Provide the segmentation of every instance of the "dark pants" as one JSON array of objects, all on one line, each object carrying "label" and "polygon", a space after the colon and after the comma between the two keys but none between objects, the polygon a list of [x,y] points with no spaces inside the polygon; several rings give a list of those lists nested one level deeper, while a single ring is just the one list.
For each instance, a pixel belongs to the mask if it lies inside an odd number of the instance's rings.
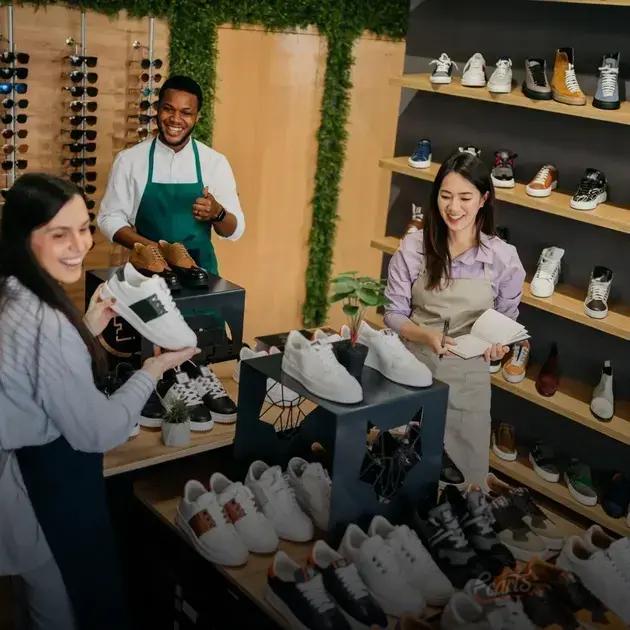
[{"label": "dark pants", "polygon": [[16,452],[23,478],[35,512],[62,575],[73,607],[78,628],[82,630],[124,630],[128,627],[120,569],[107,505],[102,467],[102,455],[75,451],[62,436],[48,445],[23,448]]}]

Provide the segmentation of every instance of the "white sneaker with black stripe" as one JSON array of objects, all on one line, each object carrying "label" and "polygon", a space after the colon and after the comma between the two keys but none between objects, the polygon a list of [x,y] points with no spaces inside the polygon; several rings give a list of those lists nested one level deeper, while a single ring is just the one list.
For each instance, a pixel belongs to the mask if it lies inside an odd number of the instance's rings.
[{"label": "white sneaker with black stripe", "polygon": [[105,284],[101,294],[104,299],[111,297],[116,298],[112,308],[120,315],[141,335],[159,347],[170,350],[175,350],[197,346],[197,338],[194,332],[185,321],[174,301],[164,279],[156,275],[149,278],[139,273],[132,264],[128,263],[118,269]]}]

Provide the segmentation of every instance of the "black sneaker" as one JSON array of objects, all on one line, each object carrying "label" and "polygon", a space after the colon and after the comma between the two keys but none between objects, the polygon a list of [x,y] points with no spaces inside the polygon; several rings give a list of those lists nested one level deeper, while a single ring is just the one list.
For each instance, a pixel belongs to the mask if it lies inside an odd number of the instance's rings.
[{"label": "black sneaker", "polygon": [[515,186],[514,171],[514,161],[517,155],[509,150],[500,150],[495,152],[495,161],[491,173],[491,179],[494,186],[500,188],[512,188]]},{"label": "black sneaker", "polygon": [[439,484],[441,488],[448,484],[459,486],[465,483],[464,475],[461,472],[450,458],[446,451],[443,451],[442,462],[442,467],[440,473],[440,482]]},{"label": "black sneaker", "polygon": [[591,168],[587,168],[570,202],[570,206],[577,210],[594,210],[600,203],[607,201],[607,181],[604,173],[596,169]]},{"label": "black sneaker", "polygon": [[628,513],[628,509],[630,502],[630,478],[621,472],[613,473],[611,478],[606,485],[603,491],[601,503],[603,508],[606,513],[613,518],[622,518]]},{"label": "black sneaker", "polygon": [[165,372],[162,379],[157,383],[156,390],[159,398],[167,412],[176,400],[184,401],[190,416],[191,431],[208,431],[212,429],[214,424],[210,411],[205,405],[198,393],[194,381],[184,372],[179,368]]},{"label": "black sneaker", "polygon": [[156,392],[154,390],[142,410],[139,422],[140,425],[147,428],[157,428],[161,427],[162,422],[165,412],[165,410]]},{"label": "black sneaker", "polygon": [[419,518],[416,513],[414,517],[414,527],[427,548],[442,571],[456,588],[463,588],[467,581],[486,573],[486,567],[472,548],[466,538],[457,520],[449,503],[444,503],[431,509],[426,521]]},{"label": "black sneaker", "polygon": [[325,588],[351,623],[354,621],[358,627],[372,627],[387,628],[387,616],[369,593],[357,570],[356,566],[331,548],[322,540],[318,540],[313,547],[309,561],[322,575]]},{"label": "black sneaker", "polygon": [[531,450],[529,456],[529,460],[536,474],[546,481],[554,483],[559,482],[560,477],[560,473],[555,453],[550,444],[538,441]]},{"label": "black sneaker", "polygon": [[186,361],[181,367],[188,375],[194,383],[200,398],[209,410],[214,421],[218,423],[232,423],[236,421],[237,415],[237,406],[228,395],[220,380],[209,366],[199,366],[191,361]]},{"label": "black sneaker", "polygon": [[288,622],[288,626],[292,628],[307,628],[313,630],[350,630],[349,624],[324,587],[323,576],[310,567],[301,567],[282,551],[278,551],[275,556],[267,577],[267,589],[264,596],[266,601]]},{"label": "black sneaker", "polygon": [[608,315],[608,300],[610,293],[613,277],[613,271],[603,266],[595,266],[592,272],[589,284],[587,296],[584,303],[584,310],[587,315],[593,318],[602,319]]},{"label": "black sneaker", "polygon": [[499,540],[493,528],[494,520],[490,507],[483,493],[478,489],[470,489],[465,498],[455,486],[447,486],[442,495],[441,500],[446,501],[451,505],[464,534],[472,547],[486,565],[488,571],[494,576],[500,574],[505,567],[515,567],[515,560],[512,554]]}]

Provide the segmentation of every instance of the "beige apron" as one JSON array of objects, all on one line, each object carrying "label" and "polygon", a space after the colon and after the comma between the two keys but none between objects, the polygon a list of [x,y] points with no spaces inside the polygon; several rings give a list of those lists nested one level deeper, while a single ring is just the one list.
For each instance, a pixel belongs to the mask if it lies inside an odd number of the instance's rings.
[{"label": "beige apron", "polygon": [[[482,357],[465,360],[456,356],[445,356],[440,360],[430,348],[415,342],[406,341],[406,345],[432,372],[434,377],[450,385],[445,432],[445,449],[469,483],[484,483],[489,469],[489,450],[491,423],[490,412],[491,389],[488,365]],[[491,281],[491,267],[484,263],[484,277],[477,279],[454,279],[447,287],[440,290],[426,290],[425,285],[426,279],[423,271],[412,286],[412,307],[411,320],[417,324],[442,330],[444,321],[450,317],[449,336],[453,337],[469,333],[474,322],[486,310],[494,307],[494,297]]]}]

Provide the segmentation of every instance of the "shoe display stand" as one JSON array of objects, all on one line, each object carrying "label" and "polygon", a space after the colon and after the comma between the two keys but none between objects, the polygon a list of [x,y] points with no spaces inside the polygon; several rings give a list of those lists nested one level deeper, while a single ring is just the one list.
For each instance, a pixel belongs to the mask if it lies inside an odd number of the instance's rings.
[{"label": "shoe display stand", "polygon": [[[278,354],[251,360],[241,365],[241,371],[234,453],[235,459],[247,466],[256,459],[285,466],[292,456],[312,457],[311,444],[319,443],[329,455],[332,465],[332,487],[329,531],[332,544],[339,540],[347,523],[354,522],[364,527],[374,515],[380,513],[398,523],[407,507],[435,503],[440,468],[448,387],[439,381],[424,389],[406,387],[393,383],[371,368],[364,367],[362,379],[364,398],[362,403],[351,405],[340,404],[318,398],[281,371],[282,356]],[[419,460],[408,472],[402,486],[388,502],[381,502],[372,485],[360,479],[361,468],[365,457],[368,422],[385,432],[421,418],[420,437],[421,450]],[[267,378],[278,381],[312,402],[317,407],[307,415],[296,431],[277,432],[273,426],[259,419],[266,392]]]},{"label": "shoe display stand", "polygon": [[[214,311],[216,315],[224,320],[230,330],[231,338],[227,338],[224,331],[203,327],[208,317],[200,314],[186,318],[188,323],[197,333],[205,362],[219,362],[237,358],[242,345],[245,296],[245,289],[218,276],[210,275],[207,290],[189,289],[184,287],[180,290],[172,293],[173,299],[180,310],[192,309]],[[97,286],[108,279],[116,269],[96,269],[87,271],[85,278],[85,293],[86,305]],[[142,360],[153,355],[153,344],[142,338],[141,354]]]}]

